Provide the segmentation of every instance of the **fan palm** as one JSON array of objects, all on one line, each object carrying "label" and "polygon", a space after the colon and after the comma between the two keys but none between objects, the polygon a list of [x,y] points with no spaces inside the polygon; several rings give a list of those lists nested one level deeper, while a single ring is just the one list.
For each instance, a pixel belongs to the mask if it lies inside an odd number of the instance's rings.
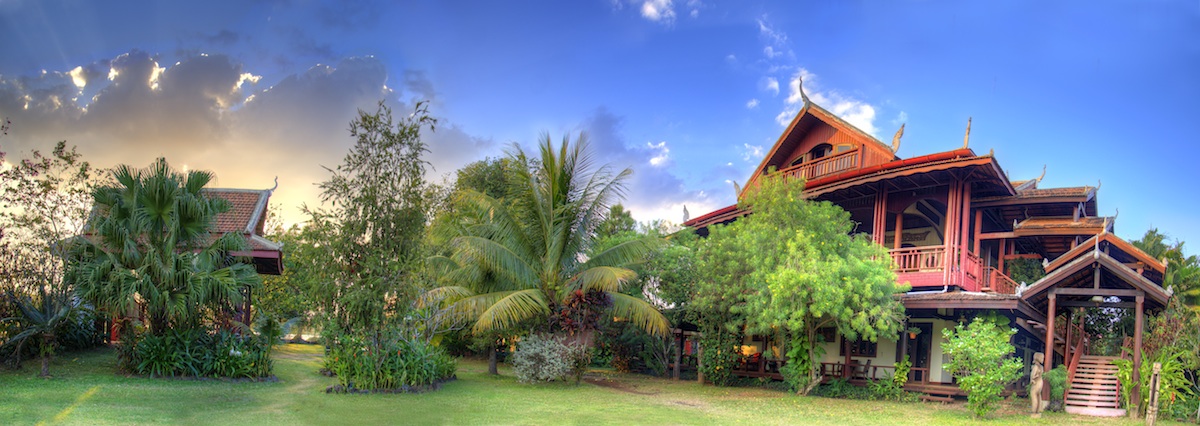
[{"label": "fan palm", "polygon": [[34,296],[10,291],[4,296],[20,311],[21,316],[2,319],[0,322],[14,322],[20,325],[19,331],[2,343],[0,347],[16,346],[15,356],[19,363],[21,348],[28,340],[35,340],[41,360],[41,377],[49,377],[49,362],[54,353],[58,332],[72,322],[83,307],[78,306],[72,299],[71,294],[48,286],[39,286]]},{"label": "fan palm", "polygon": [[605,165],[594,170],[585,135],[581,133],[574,145],[567,136],[556,148],[548,135],[543,135],[539,145],[540,158],[531,158],[517,145],[508,153],[515,163],[530,166],[516,168],[506,199],[498,199],[470,189],[461,193],[457,220],[438,228],[438,232],[450,238],[451,255],[433,259],[448,269],[443,279],[448,285],[426,292],[424,300],[449,302],[452,311],[475,320],[474,331],[480,333],[506,330],[522,322],[545,320],[582,300],[596,300],[583,295],[598,294],[607,303],[593,304],[592,308],[606,308],[609,314],[630,322],[653,334],[664,335],[669,331],[669,323],[658,310],[644,300],[620,292],[636,274],[625,266],[645,258],[659,243],[659,239],[643,238],[623,243],[586,259],[584,254],[595,238],[594,228],[623,194],[630,169],[615,174]]},{"label": "fan palm", "polygon": [[96,209],[90,237],[84,244],[84,254],[76,275],[81,296],[114,315],[123,314],[142,305],[146,309],[151,333],[160,334],[170,326],[187,327],[196,326],[203,307],[223,307],[241,300],[243,289],[261,283],[252,266],[235,262],[230,253],[245,249],[245,241],[237,234],[226,234],[214,239],[209,235],[216,215],[230,208],[225,200],[206,197],[201,190],[215,177],[211,172],[195,170],[182,174],[171,169],[165,159],[160,158],[145,169],[135,169],[123,164],[113,171],[114,185],[98,187],[93,193]]}]

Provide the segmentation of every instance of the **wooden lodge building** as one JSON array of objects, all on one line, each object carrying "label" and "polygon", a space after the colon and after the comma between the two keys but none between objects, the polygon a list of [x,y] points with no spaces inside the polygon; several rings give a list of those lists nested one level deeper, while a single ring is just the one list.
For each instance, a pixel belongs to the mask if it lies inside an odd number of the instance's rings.
[{"label": "wooden lodge building", "polygon": [[[1066,363],[1073,386],[1065,401],[1069,412],[1120,416],[1114,369],[1106,358],[1087,355],[1089,336],[1065,323],[1085,307],[1109,307],[1136,310],[1135,348],[1140,348],[1145,313],[1164,308],[1171,292],[1161,287],[1166,266],[1112,234],[1114,218],[1097,216],[1097,187],[1040,188],[1041,179],[1011,180],[992,153],[981,155],[968,147],[969,125],[961,148],[909,158],[896,156],[903,130],[902,126],[889,146],[805,98],[803,106],[744,186],[750,189],[757,178],[772,171],[806,179],[806,198],[831,202],[847,210],[862,232],[890,250],[898,282],[911,284],[911,290],[901,296],[909,322],[901,329],[916,328],[921,332],[873,342],[847,342],[830,332],[821,368],[827,377],[845,377],[856,381],[887,376],[905,352],[913,364],[908,389],[946,397],[964,395],[944,366],[941,331],[982,313],[999,313],[1010,319],[1010,326],[1018,331],[1012,342],[1025,365],[1025,378],[1012,389],[1023,394],[1034,352],[1053,353],[1046,361],[1045,371]],[[737,373],[744,376],[779,378],[780,355],[766,337],[747,337]],[[747,213],[734,204],[684,222],[704,237],[710,226],[731,223]],[[1035,283],[1017,283],[1010,279],[1008,266],[1016,259],[1034,259],[1043,265],[1047,275]],[[1140,351],[1134,351],[1133,362],[1140,365]]]}]

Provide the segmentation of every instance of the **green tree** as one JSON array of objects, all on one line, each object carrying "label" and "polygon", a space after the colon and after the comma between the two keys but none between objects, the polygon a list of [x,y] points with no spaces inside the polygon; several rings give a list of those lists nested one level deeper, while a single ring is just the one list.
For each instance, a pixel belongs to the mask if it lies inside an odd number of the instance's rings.
[{"label": "green tree", "polygon": [[1151,229],[1146,232],[1142,238],[1130,243],[1154,258],[1166,261],[1167,267],[1162,284],[1164,288],[1170,287],[1181,300],[1194,311],[1200,312],[1200,258],[1194,255],[1186,256],[1184,249],[1184,241],[1177,241],[1171,242],[1169,236],[1161,233],[1156,229]]},{"label": "green tree", "polygon": [[[12,317],[0,312],[0,321],[14,326],[11,337],[0,333],[0,347],[14,348],[14,358],[19,364],[23,345],[29,340],[34,343],[41,358],[41,376],[49,376],[49,364],[57,345],[57,336],[67,327],[79,322],[79,315],[84,308],[74,300],[75,287],[67,275],[68,268],[75,259],[69,241],[81,233],[90,209],[90,192],[95,182],[94,171],[73,147],[68,150],[65,142],[58,142],[49,156],[35,150],[29,157],[0,172],[0,295],[15,311]],[[0,152],[0,162],[5,158]]]},{"label": "green tree", "polygon": [[[944,365],[958,381],[959,385],[968,395],[968,406],[976,417],[983,418],[995,409],[995,403],[1002,399],[1002,393],[1006,385],[1015,381],[1021,377],[1022,362],[1012,356],[1014,349],[1010,341],[1016,330],[1002,327],[997,319],[977,317],[969,325],[959,324],[953,329],[943,329],[942,351],[950,360]],[[1007,323],[1007,318],[1002,318],[1002,322]]]},{"label": "green tree", "polygon": [[327,203],[329,208],[305,209],[310,217],[308,228],[314,238],[308,241],[325,254],[309,260],[315,261],[308,272],[319,286],[313,291],[325,320],[325,334],[335,335],[339,330],[380,330],[391,319],[401,317],[424,285],[420,263],[428,251],[424,241],[425,228],[431,207],[429,188],[424,178],[428,163],[421,157],[429,151],[421,138],[421,131],[427,127],[432,131],[437,121],[429,116],[426,103],[417,103],[413,112],[396,121],[390,109],[382,100],[373,114],[362,110],[350,124],[350,134],[356,142],[327,181],[320,183],[322,202]]},{"label": "green tree", "polygon": [[536,322],[556,332],[574,334],[587,341],[594,329],[594,322],[602,312],[625,319],[655,334],[666,334],[670,326],[660,312],[642,299],[620,292],[636,274],[625,266],[652,252],[659,239],[641,238],[621,244],[585,259],[581,256],[595,240],[595,228],[624,190],[624,181],[631,172],[628,168],[614,175],[607,166],[593,170],[586,139],[582,133],[573,146],[566,137],[557,148],[546,134],[540,142],[540,158],[532,158],[516,145],[509,156],[516,164],[531,164],[529,168],[516,168],[508,200],[501,200],[474,190],[463,191],[461,221],[455,226],[440,229],[452,243],[453,250],[449,257],[437,257],[432,261],[450,266],[445,285],[426,294],[427,299],[450,302],[455,311],[474,320],[474,332],[510,329],[519,324]]},{"label": "green tree", "polygon": [[150,332],[160,336],[172,328],[188,329],[201,326],[202,315],[232,311],[232,306],[242,300],[244,292],[258,287],[261,282],[253,266],[235,260],[231,253],[247,249],[244,240],[237,234],[211,235],[210,230],[217,215],[230,207],[227,201],[206,196],[202,190],[215,178],[211,172],[195,170],[182,174],[172,169],[164,158],[160,158],[143,170],[124,165],[118,166],[112,173],[113,183],[98,187],[93,193],[95,213],[90,226],[91,238],[81,240],[84,244],[77,274],[80,295],[116,318],[140,306],[145,308]]},{"label": "green tree", "polygon": [[787,341],[788,361],[783,374],[796,390],[807,395],[820,381],[819,360],[822,354],[819,329],[833,327],[846,338],[875,341],[879,338],[898,335],[903,316],[903,306],[892,296],[907,291],[907,286],[898,285],[886,250],[861,235],[851,235],[853,224],[847,211],[827,202],[814,202],[803,199],[804,181],[780,177],[767,177],[742,200],[742,207],[755,213],[724,227],[715,227],[700,249],[701,269],[712,282],[698,285],[699,292],[691,303],[731,333],[744,321],[747,332],[762,334],[781,334]]}]

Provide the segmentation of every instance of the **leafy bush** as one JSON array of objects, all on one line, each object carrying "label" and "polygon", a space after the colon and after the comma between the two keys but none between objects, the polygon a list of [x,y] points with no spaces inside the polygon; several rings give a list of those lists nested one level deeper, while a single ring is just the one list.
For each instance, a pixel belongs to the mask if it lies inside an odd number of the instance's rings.
[{"label": "leafy bush", "polygon": [[1159,392],[1158,399],[1161,412],[1171,412],[1171,407],[1176,401],[1186,399],[1192,395],[1192,384],[1186,375],[1186,371],[1180,359],[1185,356],[1180,349],[1164,348],[1156,353],[1152,353],[1142,359],[1142,363],[1140,371],[1140,401],[1133,401],[1131,390],[1133,386],[1132,378],[1133,364],[1132,359],[1116,359],[1112,362],[1118,366],[1117,376],[1120,383],[1121,396],[1127,408],[1136,402],[1140,415],[1144,414],[1148,406],[1151,394],[1150,384],[1154,363],[1161,363],[1161,369],[1159,375]]},{"label": "leafy bush", "polygon": [[[737,346],[743,339],[742,333],[730,332],[723,327],[718,326],[706,329],[700,337],[700,370],[705,380],[719,386],[727,386],[733,383],[734,379],[733,368],[737,365],[738,359]],[[792,363],[784,364],[785,369]]]},{"label": "leafy bush", "polygon": [[402,337],[397,333],[385,333],[380,337],[371,337],[354,334],[339,335],[333,342],[325,359],[325,367],[338,377],[341,388],[348,391],[420,391],[455,376],[456,366],[455,360],[442,349],[423,340]]},{"label": "leafy bush", "polygon": [[565,379],[566,377],[574,375],[578,383],[586,363],[587,348],[582,345],[573,344],[558,336],[542,334],[533,334],[522,339],[518,344],[512,359],[513,368],[520,382],[524,383],[545,382]]},{"label": "leafy bush", "polygon": [[1001,400],[1001,394],[1007,384],[1020,378],[1022,363],[1011,356],[1015,348],[1009,343],[1016,330],[1003,328],[993,320],[977,317],[966,327],[960,323],[953,329],[943,329],[943,336],[946,340],[942,345],[943,352],[950,358],[945,367],[958,379],[959,386],[968,393],[968,406],[976,417],[984,417],[995,409],[995,403]]},{"label": "leafy bush", "polygon": [[1053,401],[1062,401],[1067,390],[1069,390],[1069,384],[1067,381],[1067,370],[1065,365],[1060,364],[1053,369],[1043,374],[1043,380],[1050,388],[1050,399]]},{"label": "leafy bush", "polygon": [[132,373],[149,375],[153,377],[170,377],[181,376],[204,377],[253,378],[270,376],[273,368],[269,355],[269,342],[250,336],[239,336],[227,330],[211,333],[201,330],[171,330],[161,335],[134,335],[132,344],[123,344],[122,351],[129,351],[130,364],[126,366]]}]

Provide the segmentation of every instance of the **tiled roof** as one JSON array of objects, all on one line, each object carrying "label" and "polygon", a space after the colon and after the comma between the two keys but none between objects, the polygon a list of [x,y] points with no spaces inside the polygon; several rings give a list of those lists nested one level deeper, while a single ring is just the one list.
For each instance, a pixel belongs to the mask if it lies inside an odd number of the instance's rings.
[{"label": "tiled roof", "polygon": [[217,216],[212,232],[219,234],[233,232],[258,234],[262,232],[261,225],[266,216],[267,200],[270,195],[270,190],[222,189],[204,189],[206,196],[224,199],[230,203],[229,210]]},{"label": "tiled roof", "polygon": [[1101,217],[1082,217],[1077,220],[1070,216],[1064,217],[1059,217],[1035,217],[1027,219],[1016,225],[1015,229],[1056,229],[1079,228],[1100,228],[1105,226],[1111,218]]},{"label": "tiled roof", "polygon": [[1046,188],[1044,189],[1026,189],[1017,191],[1017,197],[1024,198],[1062,197],[1068,197],[1073,196],[1084,197],[1096,188],[1089,186],[1082,186],[1080,187]]},{"label": "tiled roof", "polygon": [[957,292],[934,293],[924,294],[908,294],[902,295],[902,299],[906,301],[928,300],[933,301],[968,300],[1012,300],[1019,299],[1019,296],[1010,294],[994,293],[968,292],[961,291]]}]

